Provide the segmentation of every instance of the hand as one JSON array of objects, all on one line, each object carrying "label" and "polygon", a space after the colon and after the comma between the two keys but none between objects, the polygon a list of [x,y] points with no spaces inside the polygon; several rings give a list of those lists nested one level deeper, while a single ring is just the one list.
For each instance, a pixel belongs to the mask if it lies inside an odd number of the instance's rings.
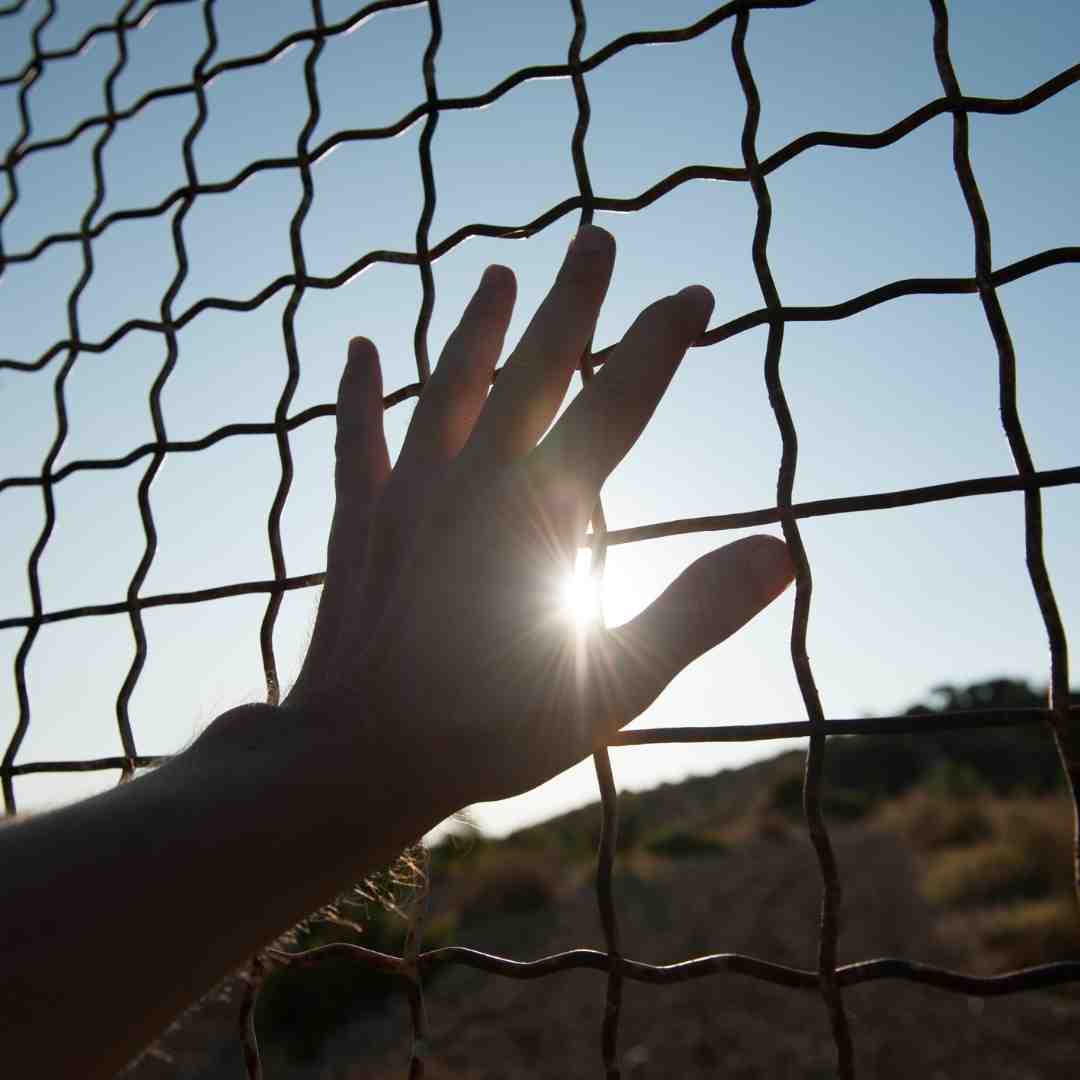
[{"label": "hand", "polygon": [[559,585],[571,571],[603,482],[641,434],[687,348],[705,330],[714,302],[707,288],[694,285],[644,310],[610,357],[542,441],[592,335],[614,266],[614,240],[603,229],[581,228],[551,289],[488,395],[514,305],[516,280],[507,267],[489,266],[421,395],[398,462],[391,471],[382,425],[382,385],[376,347],[363,337],[352,340],[339,394],[336,454],[336,505],[329,546],[327,575],[311,646],[299,679],[285,704],[341,727],[363,723],[354,740],[360,759],[374,745],[403,767],[444,815],[473,802],[505,797],[532,788],[579,761],[643,711],[683,667],[733,633],[784,590],[793,574],[784,543],[766,535],[739,540],[696,561],[643,613],[619,629],[577,628],[558,610]]}]

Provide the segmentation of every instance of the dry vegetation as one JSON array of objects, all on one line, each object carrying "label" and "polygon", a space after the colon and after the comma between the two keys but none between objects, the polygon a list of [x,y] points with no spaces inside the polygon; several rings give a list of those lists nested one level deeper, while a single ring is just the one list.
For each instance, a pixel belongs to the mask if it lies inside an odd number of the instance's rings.
[{"label": "dry vegetation", "polygon": [[958,797],[917,791],[882,808],[876,823],[901,835],[913,851],[921,877],[921,891],[938,915],[937,932],[956,946],[971,969],[984,973],[1080,956],[1080,926],[1071,874],[1073,841],[1070,805],[1064,794],[1035,797],[998,798],[973,795]]},{"label": "dry vegetation", "polygon": [[[833,762],[824,796],[845,889],[841,963],[889,954],[986,974],[1080,955],[1080,922],[1071,885],[1072,816],[1036,735],[1012,743],[1000,772],[949,748],[924,756],[925,739],[894,751],[867,739],[829,743]],[[805,968],[814,968],[821,879],[801,818],[800,754],[788,754],[744,768],[623,797],[615,889],[625,954],[658,964],[714,952],[738,951]],[[426,947],[454,942],[525,960],[578,946],[603,947],[593,886],[599,811],[588,807],[497,842],[478,837],[448,842],[434,852]],[[1061,1078],[1072,1075],[1080,1017],[1080,992],[1072,989],[978,1000],[899,983],[877,983],[845,992],[862,1076],[883,1080],[921,1074],[931,1078]],[[824,1010],[817,996],[723,974],[671,987],[626,984],[619,1048],[625,1080],[649,1077],[822,1078],[833,1076],[833,1053]],[[428,981],[429,1080],[597,1077],[605,979],[599,972],[570,972],[531,982],[512,981],[460,968],[442,968]],[[259,1022],[270,1080],[353,1080],[405,1076],[410,1028],[403,996],[344,957],[305,971],[279,974],[264,990]],[[211,1080],[242,1075],[238,1048],[216,1004],[165,1044],[175,1060],[144,1062],[138,1080],[190,1077]],[[366,944],[398,952],[404,930],[401,920],[374,903],[356,911]],[[307,946],[356,933],[345,926],[319,924],[300,937]],[[1022,787],[1017,779],[1044,769],[1048,780]]]}]

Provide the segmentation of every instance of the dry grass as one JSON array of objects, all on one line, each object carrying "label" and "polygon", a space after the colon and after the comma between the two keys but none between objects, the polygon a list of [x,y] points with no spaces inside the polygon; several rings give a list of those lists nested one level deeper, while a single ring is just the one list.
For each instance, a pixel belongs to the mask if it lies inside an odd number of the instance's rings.
[{"label": "dry grass", "polygon": [[1003,967],[1021,967],[1045,962],[1049,959],[1080,959],[1080,922],[1075,898],[1070,895],[1045,900],[1022,903],[987,913],[980,928],[982,940]]},{"label": "dry grass", "polygon": [[446,910],[455,915],[460,926],[475,925],[494,918],[527,914],[550,908],[556,901],[566,886],[567,871],[555,855],[508,851],[503,853],[484,854],[453,874],[447,890]]},{"label": "dry grass", "polygon": [[942,940],[961,954],[970,968],[987,973],[1080,956],[1080,929],[1072,883],[1073,839],[1071,809],[1065,796],[1020,796],[1013,798],[949,794],[923,788],[884,805],[877,816],[875,826],[899,834],[916,854],[922,893],[938,912],[937,931]]},{"label": "dry grass", "polygon": [[939,851],[928,865],[923,881],[923,891],[932,904],[948,908],[976,907],[1023,899],[1036,899],[1046,897],[1052,889],[1052,870],[1041,852],[1010,840],[983,842],[974,846]]},{"label": "dry grass", "polygon": [[722,855],[730,849],[729,841],[717,830],[708,828],[696,829],[674,826],[670,826],[656,830],[646,835],[640,845],[650,853],[671,858],[676,858],[697,855]]},{"label": "dry grass", "polygon": [[[1080,930],[1070,889],[1071,816],[1065,797],[991,796],[953,782],[875,803],[873,816],[856,824],[827,808],[845,892],[841,963],[887,954],[986,974],[1080,955]],[[615,893],[625,954],[658,964],[712,952],[738,951],[811,970],[815,964],[821,875],[802,822],[796,757],[790,756],[711,779],[717,805],[707,804],[705,784],[661,788],[659,810],[640,796],[627,800],[627,828],[615,866]],[[502,842],[477,839],[438,854],[424,945],[460,944],[525,959],[581,945],[602,948],[593,857],[598,816],[581,811]],[[835,1075],[826,1015],[816,994],[803,994],[726,975],[668,987],[626,984],[619,1049],[624,1077],[822,1078]],[[916,1074],[954,1078],[992,1076],[1054,1080],[1071,1073],[1080,996],[1064,991],[983,1001],[893,982],[850,989],[844,994],[855,1023],[859,1075],[891,1080]],[[559,1080],[598,1076],[605,976],[585,970],[524,983],[448,966],[427,982],[430,1054],[426,1074],[437,1080]],[[308,1061],[299,1061],[262,1029],[268,1074],[279,1080],[349,1080],[404,1076],[410,1043],[407,1006],[399,994],[357,1002]],[[146,1064],[137,1080],[224,1080],[241,1072],[230,1015],[220,1012],[215,1056],[207,1060],[209,1021],[196,1034],[205,1051],[201,1068],[193,1051],[177,1068]]]},{"label": "dry grass", "polygon": [[946,848],[961,847],[988,839],[995,830],[984,801],[974,798],[944,798],[930,793],[923,789],[917,789],[903,797],[892,801],[884,806],[878,816],[878,824],[901,835],[915,852],[931,852]]}]

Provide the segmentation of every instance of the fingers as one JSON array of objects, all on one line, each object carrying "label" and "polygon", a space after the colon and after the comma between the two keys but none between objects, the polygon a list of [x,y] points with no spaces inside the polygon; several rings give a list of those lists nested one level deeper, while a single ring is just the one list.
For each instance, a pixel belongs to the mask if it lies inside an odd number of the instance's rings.
[{"label": "fingers", "polygon": [[564,397],[571,377],[594,332],[597,317],[608,288],[614,262],[615,244],[610,234],[595,226],[583,226],[578,232],[554,284],[501,373],[476,426],[472,445],[477,453],[499,462],[508,462],[529,452],[549,425]]},{"label": "fingers", "polygon": [[346,365],[339,384],[335,449],[335,506],[328,547],[327,581],[320,597],[318,616],[308,656],[297,685],[305,683],[312,661],[331,655],[366,557],[373,508],[390,475],[390,462],[383,431],[383,393],[378,354],[373,342],[360,337],[350,340]]},{"label": "fingers", "polygon": [[736,541],[695,561],[646,609],[627,624],[599,636],[590,653],[586,705],[588,718],[598,739],[605,739],[644,711],[679,672],[718,643],[732,635],[783,592],[795,576],[785,543],[775,537],[758,535]]},{"label": "fingers", "polygon": [[400,458],[402,467],[424,469],[449,460],[457,455],[467,440],[486,401],[494,369],[500,355],[516,297],[516,282],[513,272],[504,266],[492,265],[487,268],[458,325],[447,341],[436,368],[425,386],[413,416]]},{"label": "fingers", "polygon": [[651,305],[637,319],[606,364],[574,400],[536,452],[538,465],[557,471],[566,470],[579,477],[593,496],[638,438],[651,417],[687,349],[705,330],[714,305],[713,295],[703,286],[695,285]]},{"label": "fingers", "polygon": [[366,512],[378,496],[390,475],[390,464],[383,428],[383,389],[378,354],[375,345],[366,338],[358,337],[350,340],[346,366],[339,385],[335,450],[335,483],[337,502],[336,516],[344,509],[347,513]]}]

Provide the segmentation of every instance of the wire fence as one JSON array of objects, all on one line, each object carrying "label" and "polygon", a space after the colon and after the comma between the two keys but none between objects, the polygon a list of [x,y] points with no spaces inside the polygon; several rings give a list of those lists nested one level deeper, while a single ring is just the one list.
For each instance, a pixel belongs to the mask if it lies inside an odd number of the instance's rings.
[{"label": "wire fence", "polygon": [[[57,431],[39,474],[4,477],[0,488],[39,488],[46,520],[26,563],[32,611],[0,620],[0,628],[25,631],[13,665],[18,713],[0,768],[6,812],[15,813],[15,780],[32,773],[119,770],[123,779],[164,759],[139,753],[128,708],[147,657],[144,611],[254,593],[268,597],[259,633],[268,702],[277,703],[280,691],[272,635],[285,592],[321,585],[323,574],[289,575],[283,551],[280,522],[294,476],[289,434],[336,409],[332,403],[290,413],[301,368],[293,319],[307,289],[335,289],[375,262],[416,265],[424,291],[415,330],[416,381],[387,395],[386,408],[418,396],[430,372],[427,339],[435,298],[433,263],[470,237],[527,238],[571,213],[587,224],[596,212],[641,210],[691,179],[748,183],[758,210],[751,253],[763,306],[708,330],[695,345],[710,346],[760,326],[768,327],[764,380],[783,446],[774,507],[608,531],[600,506],[588,541],[599,574],[609,547],[657,537],[779,523],[797,569],[790,651],[807,718],[797,722],[627,731],[611,745],[737,741],[809,737],[804,783],[804,814],[820,868],[822,891],[817,968],[805,971],[739,953],[709,955],[659,967],[622,955],[612,885],[618,819],[616,789],[607,750],[594,756],[603,812],[596,892],[606,949],[575,949],[529,962],[455,946],[425,952],[415,931],[401,958],[347,945],[360,962],[401,980],[411,1003],[414,1032],[410,1076],[424,1074],[423,977],[443,964],[466,965],[506,978],[533,979],[580,967],[608,973],[600,1050],[605,1076],[619,1077],[617,1047],[623,981],[668,984],[726,972],[820,994],[831,1025],[839,1077],[854,1077],[852,1034],[842,991],[870,980],[901,979],[974,996],[1010,994],[1080,980],[1080,962],[1058,962],[984,978],[892,957],[837,966],[841,882],[821,804],[822,772],[829,734],[923,732],[1013,724],[1045,724],[1054,733],[1076,810],[1080,805],[1080,710],[1070,705],[1067,641],[1043,553],[1042,489],[1080,482],[1080,467],[1036,470],[1017,410],[1015,352],[997,288],[1050,266],[1080,262],[1080,246],[1057,246],[995,269],[991,258],[990,226],[969,155],[969,115],[1025,113],[1080,80],[1076,64],[1018,98],[965,97],[952,67],[946,0],[929,0],[933,18],[933,53],[943,95],[874,134],[815,130],[761,160],[756,147],[761,100],[745,47],[754,10],[804,7],[813,0],[738,0],[683,28],[627,34],[583,57],[586,17],[583,0],[569,0],[574,26],[565,64],[526,67],[474,97],[440,97],[435,76],[443,26],[438,0],[378,0],[335,23],[326,23],[320,0],[311,2],[312,25],[259,53],[216,63],[215,0],[127,0],[111,22],[89,28],[80,40],[63,49],[43,49],[42,35],[57,12],[57,0],[46,0],[44,13],[32,30],[30,58],[22,69],[0,77],[0,86],[18,87],[19,132],[0,165],[8,187],[0,227],[18,201],[20,164],[36,154],[71,143],[85,131],[98,131],[93,150],[94,193],[77,231],[47,235],[27,251],[0,251],[0,268],[33,261],[54,245],[79,245],[83,269],[68,299],[66,335],[34,359],[0,358],[0,368],[33,374],[60,362],[53,381]],[[1048,708],[841,721],[825,717],[806,648],[813,579],[799,524],[805,518],[913,505],[1006,491],[1023,493],[1027,569],[1050,647]],[[779,369],[785,326],[791,322],[839,320],[902,296],[977,293],[998,357],[1001,422],[1016,471],[1007,474],[853,497],[794,502],[798,436]],[[884,148],[945,113],[952,117],[954,168],[975,235],[971,277],[900,279],[829,306],[785,307],[775,282],[768,255],[772,207],[768,175],[813,147]],[[591,111],[585,75],[629,47],[694,39],[733,21],[732,58],[746,104],[739,166],[685,165],[634,198],[606,198],[594,194],[584,147]],[[579,191],[522,226],[466,225],[433,246],[429,235],[437,196],[430,146],[442,113],[484,107],[530,79],[569,78],[577,103],[577,121],[569,146]],[[194,452],[243,435],[274,435],[281,475],[267,521],[274,577],[170,594],[143,595],[158,540],[149,494],[167,455]],[[25,668],[40,628],[51,623],[126,612],[136,648],[115,705],[123,755],[90,760],[16,761],[32,720]],[[251,311],[286,290],[283,335],[289,374],[270,423],[230,423],[197,440],[177,441],[166,437],[161,395],[178,361],[178,331],[207,310]],[[300,232],[313,198],[312,164],[340,143],[390,138],[422,120],[419,161],[424,197],[413,251],[371,250],[332,277],[309,274]],[[122,601],[47,611],[42,601],[40,564],[56,525],[54,486],[80,471],[120,469],[146,460],[137,496],[146,546]],[[190,272],[184,237],[185,218],[200,196],[234,190],[250,176],[268,170],[297,170],[303,191],[289,226],[292,268],[245,301],[207,295],[181,311],[173,305]],[[382,10],[420,6],[428,11],[431,34],[421,63],[425,100],[392,125],[338,131],[312,146],[321,113],[317,69],[325,44]],[[296,44],[309,47],[304,69],[308,109],[294,156],[253,160],[228,181],[207,184],[197,175],[193,147],[208,116],[207,83],[226,71],[268,63]],[[167,353],[148,396],[155,438],[120,457],[76,460],[53,470],[68,433],[64,385],[81,354],[105,352],[135,329],[162,335]],[[129,319],[98,342],[80,336],[80,299],[94,272],[93,241],[119,222],[170,213],[176,268],[156,320]],[[158,98],[191,95],[198,110],[182,144],[186,183],[156,205],[122,209],[95,220],[107,194],[101,155],[118,127]],[[159,6],[199,3],[207,42],[188,83],[155,88],[123,110],[115,107],[114,84],[128,62],[127,35]],[[87,117],[63,136],[35,141],[30,94],[46,66],[77,55],[96,37],[116,40],[117,58],[104,84],[105,112]],[[242,1024],[249,1076],[261,1075],[254,1030],[255,976]],[[586,353],[580,371],[586,380],[610,349]],[[22,0],[0,9],[0,16],[17,15],[29,6]]]}]

